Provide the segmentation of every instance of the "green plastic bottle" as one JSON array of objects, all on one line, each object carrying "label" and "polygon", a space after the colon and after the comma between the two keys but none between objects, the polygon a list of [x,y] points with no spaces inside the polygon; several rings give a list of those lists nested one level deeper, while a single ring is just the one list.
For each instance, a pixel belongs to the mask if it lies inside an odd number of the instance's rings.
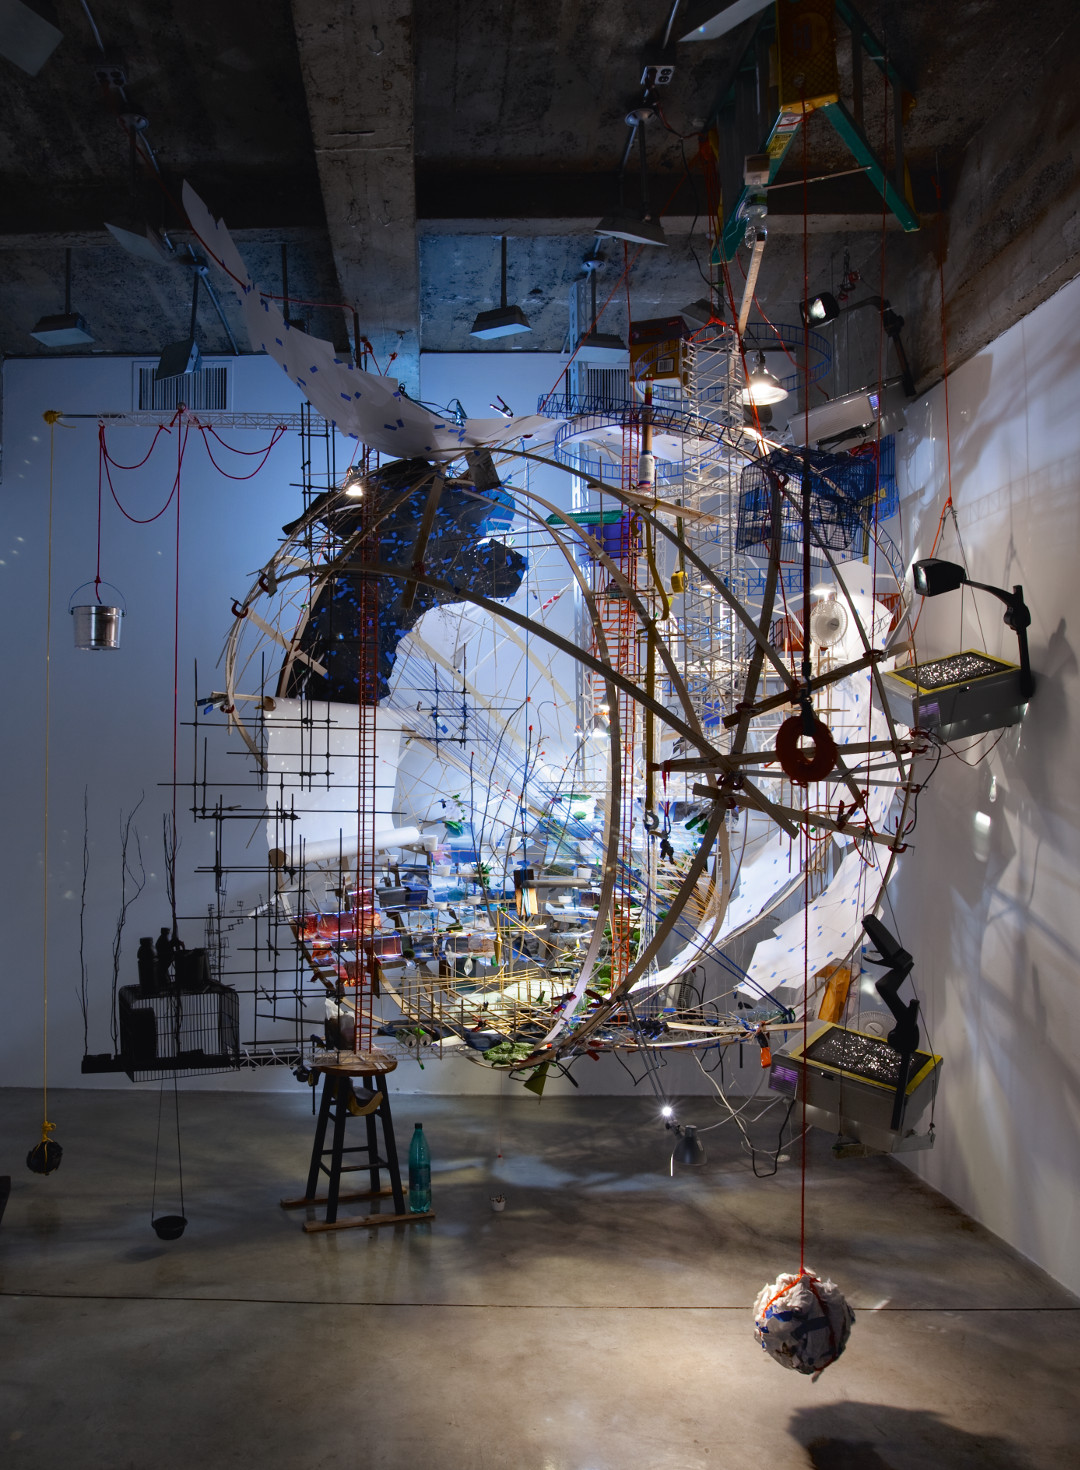
[{"label": "green plastic bottle", "polygon": [[409,1210],[413,1213],[426,1213],[431,1211],[430,1155],[427,1142],[421,1123],[416,1123],[410,1144],[409,1157]]}]

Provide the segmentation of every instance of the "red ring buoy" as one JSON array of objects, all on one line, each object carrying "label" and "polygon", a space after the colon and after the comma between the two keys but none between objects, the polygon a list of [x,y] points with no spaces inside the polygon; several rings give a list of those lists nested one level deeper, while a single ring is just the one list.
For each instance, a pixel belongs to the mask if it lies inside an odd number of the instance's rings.
[{"label": "red ring buoy", "polygon": [[779,728],[776,735],[776,752],[779,763],[786,775],[796,784],[805,785],[821,779],[834,769],[837,756],[837,747],[827,727],[815,717],[809,739],[813,740],[813,750],[810,754],[799,744],[805,735],[802,714],[796,714],[787,719]]}]

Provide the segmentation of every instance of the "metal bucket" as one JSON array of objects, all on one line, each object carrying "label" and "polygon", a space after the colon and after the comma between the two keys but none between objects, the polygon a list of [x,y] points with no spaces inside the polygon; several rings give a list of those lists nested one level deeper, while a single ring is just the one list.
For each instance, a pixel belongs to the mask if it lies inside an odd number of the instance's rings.
[{"label": "metal bucket", "polygon": [[[87,651],[114,650],[119,648],[122,619],[125,611],[122,597],[117,593],[118,602],[108,602],[100,600],[100,588],[94,601],[69,606],[69,611],[73,618],[75,649]],[[72,597],[72,603],[83,589],[79,587]],[[94,583],[83,584],[92,588]],[[117,592],[115,588],[109,587],[110,591]]]}]

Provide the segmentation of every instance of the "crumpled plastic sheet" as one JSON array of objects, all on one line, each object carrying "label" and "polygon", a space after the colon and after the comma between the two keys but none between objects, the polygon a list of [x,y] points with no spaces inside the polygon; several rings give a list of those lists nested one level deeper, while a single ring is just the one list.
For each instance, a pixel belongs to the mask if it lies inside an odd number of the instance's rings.
[{"label": "crumpled plastic sheet", "polygon": [[832,1280],[821,1280],[809,1271],[794,1274],[781,1274],[775,1282],[763,1287],[754,1305],[755,1335],[765,1352],[784,1367],[806,1374],[818,1374],[837,1359],[845,1348],[856,1315]]}]

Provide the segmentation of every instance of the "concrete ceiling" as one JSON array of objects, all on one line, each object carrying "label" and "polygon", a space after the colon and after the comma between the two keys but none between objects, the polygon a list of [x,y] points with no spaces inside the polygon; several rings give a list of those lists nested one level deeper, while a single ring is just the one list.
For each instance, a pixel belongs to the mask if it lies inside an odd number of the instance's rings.
[{"label": "concrete ceiling", "polygon": [[[179,246],[191,239],[175,201],[186,177],[235,232],[257,279],[280,291],[285,243],[291,298],[353,306],[382,359],[396,349],[407,380],[419,346],[426,350],[559,350],[567,331],[567,294],[593,241],[594,222],[613,205],[627,109],[641,100],[641,65],[658,51],[670,7],[665,0],[551,0],[543,6],[515,0],[88,0],[100,46],[81,0],[30,0],[65,36],[36,78],[0,58],[7,107],[0,151],[0,354],[47,354],[28,334],[37,317],[63,308],[64,248],[73,247],[73,301],[96,338],[87,352],[150,354],[186,334],[191,276],[181,264],[142,264],[115,245],[102,226],[129,202],[129,144],[119,113],[145,115],[161,179],[140,174],[139,199]],[[964,182],[1009,118],[1023,158],[1006,178],[1010,216],[1006,249],[1060,200],[1077,196],[1076,120],[1063,99],[1078,95],[1076,0],[1045,0],[1028,12],[1004,0],[869,0],[860,7],[918,98],[906,131],[907,156],[923,228],[916,236],[887,235],[888,293],[903,311],[927,310],[929,261],[940,235],[932,174],[945,180],[945,206],[964,194]],[[642,251],[630,280],[635,315],[672,311],[705,293],[704,187],[700,172],[688,166],[746,40],[742,31],[716,42],[674,45],[675,80],[661,93],[665,124],[648,129],[653,201],[668,204],[669,249]],[[811,273],[815,283],[836,282],[846,259],[877,287],[882,259],[880,200],[862,176],[810,185]],[[770,196],[770,240],[758,296],[765,311],[789,319],[802,290],[802,188]],[[509,299],[524,305],[535,330],[508,343],[478,344],[468,334],[473,315],[499,301],[499,234],[509,235]],[[806,165],[811,176],[851,168],[851,159],[821,116],[807,127]],[[348,314],[317,304],[290,313],[344,345]],[[980,217],[946,220],[951,250],[967,230],[967,253],[980,269]],[[204,351],[229,351],[228,336],[205,299],[198,320]],[[871,80],[866,101],[867,132],[881,138],[891,124]],[[623,247],[608,241],[599,285],[604,298],[619,278]],[[679,36],[708,6],[684,0],[674,32]],[[781,178],[802,178],[802,143],[792,149]],[[915,327],[931,372],[935,332]],[[625,290],[618,291],[611,326],[625,324]],[[1055,268],[1039,265],[1048,282],[1064,267],[1054,235]],[[226,300],[225,312],[244,351],[239,315]],[[637,198],[636,158],[627,169],[627,197]],[[1060,104],[1047,115],[1048,89]]]}]

